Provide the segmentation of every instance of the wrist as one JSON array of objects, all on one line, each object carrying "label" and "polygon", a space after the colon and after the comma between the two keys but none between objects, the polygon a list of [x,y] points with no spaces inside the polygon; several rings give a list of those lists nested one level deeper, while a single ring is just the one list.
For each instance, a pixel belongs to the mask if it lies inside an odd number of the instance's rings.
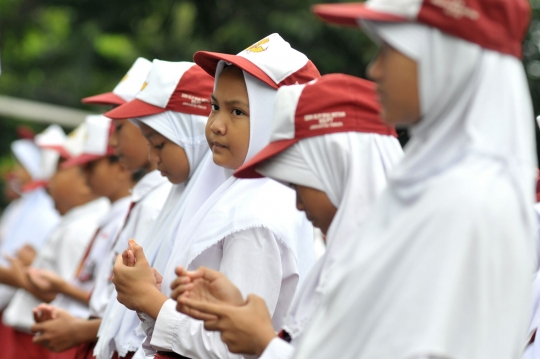
[{"label": "wrist", "polygon": [[145,313],[151,317],[156,321],[163,304],[169,299],[155,287],[151,287],[153,288],[149,290],[148,289],[147,294],[139,307],[141,307],[137,311]]},{"label": "wrist", "polygon": [[255,345],[256,345],[255,350],[257,357],[261,356],[267,347],[273,339],[277,337],[277,336],[272,327],[271,330],[265,330],[258,335],[257,338]]}]

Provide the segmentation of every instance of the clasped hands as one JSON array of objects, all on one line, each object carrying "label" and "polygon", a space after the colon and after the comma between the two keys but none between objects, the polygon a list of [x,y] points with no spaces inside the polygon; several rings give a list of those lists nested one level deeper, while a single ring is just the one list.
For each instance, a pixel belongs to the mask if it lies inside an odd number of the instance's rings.
[{"label": "clasped hands", "polygon": [[261,355],[271,340],[276,337],[270,314],[263,299],[253,294],[244,299],[239,289],[222,273],[203,267],[193,271],[187,271],[179,265],[176,269],[177,277],[171,285],[172,292],[171,298],[177,301],[176,309],[180,312],[193,318],[204,321],[205,330],[221,332],[221,338],[231,352],[248,355]]}]

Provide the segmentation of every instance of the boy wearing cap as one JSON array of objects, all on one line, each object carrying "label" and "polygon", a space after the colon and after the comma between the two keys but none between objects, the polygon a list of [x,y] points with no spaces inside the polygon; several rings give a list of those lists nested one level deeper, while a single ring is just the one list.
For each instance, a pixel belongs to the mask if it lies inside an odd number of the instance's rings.
[{"label": "boy wearing cap", "polygon": [[[111,120],[103,116],[89,116],[86,120],[88,127],[88,136],[83,154],[63,163],[63,167],[83,166],[88,184],[96,195],[108,198],[112,205],[110,211],[102,220],[78,267],[77,274],[68,282],[51,272],[39,270],[30,270],[29,275],[33,283],[43,291],[61,294],[50,305],[42,304],[34,309],[34,315],[38,324],[32,326],[31,331],[41,334],[36,338],[35,343],[40,344],[46,343],[48,348],[54,352],[64,352],[57,357],[74,358],[76,348],[71,351],[64,351],[77,346],[87,338],[93,323],[86,320],[90,315],[96,316],[99,311],[89,306],[90,294],[97,294],[103,290],[101,281],[95,287],[95,282],[100,273],[100,268],[123,224],[130,204],[130,190],[136,183],[131,173],[121,165],[108,144],[108,139],[112,128]],[[91,338],[95,338],[97,326]]]},{"label": "boy wearing cap", "polygon": [[[62,216],[61,222],[49,237],[32,264],[33,267],[52,271],[66,280],[72,278],[88,244],[96,230],[102,217],[109,210],[109,203],[107,199],[97,198],[87,185],[82,171],[78,166],[66,169],[59,168],[51,178],[48,184],[48,189],[57,209]],[[13,342],[16,348],[13,358],[49,358],[49,350],[32,343],[33,336],[30,332],[30,328],[33,323],[32,309],[42,301],[51,301],[56,295],[37,289],[23,272],[19,272],[17,287],[19,288],[5,310],[3,320],[5,324],[12,327]],[[72,157],[80,154],[86,132],[85,127],[81,126],[62,144],[57,144],[58,152],[65,154],[69,153]]]}]

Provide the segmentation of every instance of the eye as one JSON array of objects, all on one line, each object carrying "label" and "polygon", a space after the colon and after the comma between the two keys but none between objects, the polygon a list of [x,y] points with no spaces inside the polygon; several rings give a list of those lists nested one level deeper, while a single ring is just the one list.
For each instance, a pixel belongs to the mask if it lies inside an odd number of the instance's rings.
[{"label": "eye", "polygon": [[122,126],[123,125],[118,124],[120,125],[116,125],[115,128],[115,130],[118,132],[121,130]]},{"label": "eye", "polygon": [[212,104],[212,111],[219,111],[219,106],[213,103]]},{"label": "eye", "polygon": [[238,109],[233,109],[232,113],[236,116],[240,116],[244,115],[244,112]]},{"label": "eye", "polygon": [[154,148],[160,150],[164,147],[164,143],[160,143],[162,144],[156,145],[155,144]]}]

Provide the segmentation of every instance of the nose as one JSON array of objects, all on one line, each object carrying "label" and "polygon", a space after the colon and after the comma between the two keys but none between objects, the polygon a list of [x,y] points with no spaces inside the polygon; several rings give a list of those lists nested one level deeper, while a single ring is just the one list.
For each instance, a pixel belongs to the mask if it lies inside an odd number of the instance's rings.
[{"label": "nose", "polygon": [[109,139],[108,143],[110,147],[115,148],[118,146],[118,134],[116,128],[111,134],[109,137]]},{"label": "nose", "polygon": [[227,131],[225,120],[222,115],[219,113],[209,118],[210,124],[210,129],[214,134],[218,135],[225,135]]},{"label": "nose", "polygon": [[296,193],[296,207],[298,211],[305,211],[305,208],[303,203],[297,191]]},{"label": "nose", "polygon": [[152,163],[157,164],[161,162],[160,159],[160,157],[158,151],[150,145],[150,150],[148,154],[148,160]]}]

